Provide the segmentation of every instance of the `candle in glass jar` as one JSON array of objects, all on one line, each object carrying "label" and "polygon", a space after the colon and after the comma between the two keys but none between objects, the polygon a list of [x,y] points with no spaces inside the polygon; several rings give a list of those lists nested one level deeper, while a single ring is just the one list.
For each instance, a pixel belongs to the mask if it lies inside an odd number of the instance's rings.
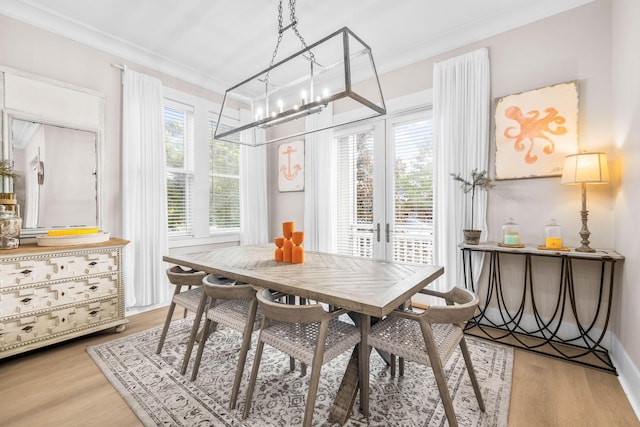
[{"label": "candle in glass jar", "polygon": [[518,233],[508,233],[504,235],[504,239],[503,243],[509,245],[519,245],[520,243],[520,237]]},{"label": "candle in glass jar", "polygon": [[545,246],[548,248],[558,249],[562,248],[562,237],[561,227],[556,223],[555,219],[552,219],[550,224],[545,227]]},{"label": "candle in glass jar", "polygon": [[519,227],[511,218],[510,221],[503,225],[503,244],[512,246],[516,246],[521,244],[520,240]]}]

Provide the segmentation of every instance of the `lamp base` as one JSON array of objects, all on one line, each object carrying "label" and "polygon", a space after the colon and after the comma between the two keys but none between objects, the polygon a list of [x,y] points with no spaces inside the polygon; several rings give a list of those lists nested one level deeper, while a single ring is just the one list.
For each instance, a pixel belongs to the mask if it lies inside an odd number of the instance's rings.
[{"label": "lamp base", "polygon": [[591,253],[596,252],[596,250],[588,246],[582,245],[581,247],[577,248],[575,248],[575,251],[580,252]]}]

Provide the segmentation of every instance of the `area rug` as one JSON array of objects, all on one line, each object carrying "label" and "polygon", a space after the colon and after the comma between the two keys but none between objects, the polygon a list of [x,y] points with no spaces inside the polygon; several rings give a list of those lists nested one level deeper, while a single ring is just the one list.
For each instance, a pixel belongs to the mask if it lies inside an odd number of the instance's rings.
[{"label": "area rug", "polygon": [[[155,352],[162,327],[155,328],[88,348],[88,353],[145,426],[294,426],[302,424],[309,375],[302,377],[298,368],[292,373],[289,368],[289,357],[265,345],[251,413],[244,421],[241,416],[254,353],[256,334],[247,361],[237,407],[234,411],[228,408],[241,338],[238,332],[220,326],[207,341],[197,380],[190,381],[192,363],[184,377],[179,372],[193,318],[173,321],[160,356]],[[357,398],[350,418],[345,425],[350,427],[371,426],[448,426],[431,369],[407,361],[403,378],[391,377],[389,368],[376,353],[372,351],[370,387],[370,417],[365,420],[357,410],[359,403]],[[468,336],[467,340],[486,406],[485,413],[480,411],[459,348],[444,368],[460,426],[507,426],[513,364],[513,352],[511,348]],[[326,421],[348,361],[349,352],[322,367],[313,421],[314,426],[332,425]]]}]

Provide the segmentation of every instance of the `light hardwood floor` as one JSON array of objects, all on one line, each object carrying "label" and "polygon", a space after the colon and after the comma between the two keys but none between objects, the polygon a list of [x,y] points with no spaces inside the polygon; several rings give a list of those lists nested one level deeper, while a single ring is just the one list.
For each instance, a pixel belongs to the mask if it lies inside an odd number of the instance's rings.
[{"label": "light hardwood floor", "polygon": [[[85,351],[86,346],[108,341],[120,336],[111,332],[102,332],[66,343],[0,361],[0,426],[140,426],[138,419],[104,376]],[[631,427],[640,425],[615,375],[523,351],[515,350],[512,392],[508,426],[563,426],[620,426]],[[166,307],[128,317],[130,321],[122,334],[132,334],[162,324],[166,313]],[[176,319],[182,315],[181,310],[176,310]]]}]

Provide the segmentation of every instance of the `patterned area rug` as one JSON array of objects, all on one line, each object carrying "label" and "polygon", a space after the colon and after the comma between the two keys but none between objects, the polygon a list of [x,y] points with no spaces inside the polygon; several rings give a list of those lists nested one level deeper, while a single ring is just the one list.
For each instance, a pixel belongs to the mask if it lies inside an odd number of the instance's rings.
[{"label": "patterned area rug", "polygon": [[[247,361],[237,407],[233,410],[227,409],[242,336],[238,332],[222,327],[211,335],[207,344],[197,380],[189,381],[192,365],[184,377],[179,372],[192,323],[192,317],[172,323],[161,355],[154,354],[162,327],[155,328],[99,345],[89,347],[87,351],[109,380],[144,424],[150,426],[292,426],[301,424],[303,415],[309,376],[301,377],[299,368],[294,372],[289,371],[289,358],[266,345],[256,386],[252,411],[246,420],[241,417],[255,346],[256,333]],[[407,361],[404,378],[391,377],[389,368],[375,351],[371,354],[370,418],[365,420],[355,408],[346,426],[448,426],[431,369]],[[509,348],[468,336],[467,340],[486,406],[486,412],[480,412],[459,348],[445,367],[449,387],[460,426],[507,426],[514,352]],[[326,421],[351,353],[347,353],[323,366],[314,415],[314,426],[331,425]],[[359,405],[357,397],[354,408]]]}]

